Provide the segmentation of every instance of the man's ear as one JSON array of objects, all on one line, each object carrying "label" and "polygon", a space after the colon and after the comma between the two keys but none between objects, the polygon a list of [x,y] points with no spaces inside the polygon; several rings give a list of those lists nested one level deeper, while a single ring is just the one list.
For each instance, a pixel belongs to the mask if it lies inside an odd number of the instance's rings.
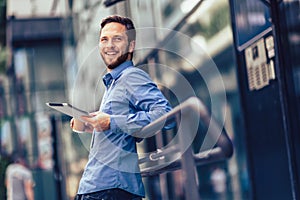
[{"label": "man's ear", "polygon": [[133,52],[135,48],[135,40],[132,40],[129,44],[129,49],[128,50],[129,52],[133,53]]}]

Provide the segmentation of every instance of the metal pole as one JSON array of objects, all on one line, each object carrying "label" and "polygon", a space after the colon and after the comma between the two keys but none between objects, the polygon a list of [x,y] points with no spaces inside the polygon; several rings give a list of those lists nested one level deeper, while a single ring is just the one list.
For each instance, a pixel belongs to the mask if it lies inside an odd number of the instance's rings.
[{"label": "metal pole", "polygon": [[188,114],[182,115],[182,119],[183,119],[179,128],[179,143],[180,151],[182,154],[181,160],[182,172],[183,184],[184,182],[185,196],[186,200],[200,200],[196,178],[197,174],[195,173],[196,169],[196,167],[194,159],[194,155],[191,143],[188,147],[185,145],[188,145],[192,139],[191,137],[194,133],[191,133],[191,126],[196,126],[194,125],[196,124],[191,122],[195,122],[193,115],[186,113]]}]

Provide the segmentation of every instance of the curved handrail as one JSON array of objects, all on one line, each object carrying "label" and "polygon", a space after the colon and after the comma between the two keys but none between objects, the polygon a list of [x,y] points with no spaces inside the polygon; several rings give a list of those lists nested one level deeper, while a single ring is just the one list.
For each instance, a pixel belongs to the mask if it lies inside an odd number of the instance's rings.
[{"label": "curved handrail", "polygon": [[[205,126],[210,127],[208,134],[213,137],[218,139],[217,140],[215,147],[212,149],[200,152],[194,155],[195,165],[202,165],[226,159],[231,157],[233,153],[233,145],[225,130],[209,113],[206,107],[201,100],[196,97],[191,97],[185,101],[163,116],[151,123],[146,126],[138,132],[134,134],[137,137],[149,137],[161,130],[167,120],[173,119],[176,115],[180,115],[189,116],[198,115],[200,120],[204,123]],[[166,166],[159,166],[159,165],[141,169],[142,176],[149,176],[175,170],[181,168],[181,163],[180,159],[178,159]],[[169,152],[160,151],[156,153],[156,157],[163,156]],[[151,158],[141,158],[139,163],[143,163],[148,161],[152,161]]]}]

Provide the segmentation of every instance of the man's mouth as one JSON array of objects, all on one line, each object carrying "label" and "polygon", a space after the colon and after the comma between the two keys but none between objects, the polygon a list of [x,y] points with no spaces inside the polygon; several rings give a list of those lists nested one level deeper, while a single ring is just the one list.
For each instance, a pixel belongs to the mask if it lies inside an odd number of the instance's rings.
[{"label": "man's mouth", "polygon": [[115,51],[108,51],[110,52],[106,52],[106,55],[112,56],[110,55],[114,56],[112,55],[117,55],[119,53]]}]

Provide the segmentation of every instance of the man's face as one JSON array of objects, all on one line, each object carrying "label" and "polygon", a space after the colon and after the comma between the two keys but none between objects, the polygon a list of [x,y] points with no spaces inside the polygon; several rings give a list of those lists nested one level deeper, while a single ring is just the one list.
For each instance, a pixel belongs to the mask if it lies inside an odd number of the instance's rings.
[{"label": "man's face", "polygon": [[104,61],[108,68],[109,69],[113,69],[122,63],[130,58],[128,52],[133,52],[134,48],[134,42],[130,42],[130,45],[128,42],[128,37],[126,33],[126,31],[127,31],[125,26],[119,23],[113,22],[106,24],[101,31],[100,36],[99,46],[100,48],[100,53]]}]

